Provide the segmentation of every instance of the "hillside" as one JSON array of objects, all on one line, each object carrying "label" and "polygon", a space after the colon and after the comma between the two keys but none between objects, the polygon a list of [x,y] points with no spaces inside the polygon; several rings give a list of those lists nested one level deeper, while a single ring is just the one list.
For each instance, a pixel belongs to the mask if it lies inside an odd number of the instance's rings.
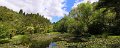
[{"label": "hillside", "polygon": [[[5,36],[12,34],[12,36],[19,34],[27,34],[25,33],[29,31],[27,30],[32,30],[29,32],[35,31],[32,33],[39,32],[43,32],[44,31],[45,33],[45,30],[42,29],[46,28],[51,24],[49,20],[38,14],[34,14],[30,13],[32,14],[27,14],[23,15],[23,13],[18,13],[5,7],[1,6],[0,7],[0,21],[1,31],[0,32],[3,32],[4,36]],[[4,31],[10,33],[6,35],[4,33],[4,32]],[[3,36],[2,34],[0,37]]]}]

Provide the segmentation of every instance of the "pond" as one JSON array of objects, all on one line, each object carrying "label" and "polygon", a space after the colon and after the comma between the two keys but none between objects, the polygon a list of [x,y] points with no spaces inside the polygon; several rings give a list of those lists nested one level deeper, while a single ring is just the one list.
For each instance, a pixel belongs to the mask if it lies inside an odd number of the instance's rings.
[{"label": "pond", "polygon": [[58,45],[54,42],[52,42],[50,43],[48,48],[56,48],[57,46]]}]

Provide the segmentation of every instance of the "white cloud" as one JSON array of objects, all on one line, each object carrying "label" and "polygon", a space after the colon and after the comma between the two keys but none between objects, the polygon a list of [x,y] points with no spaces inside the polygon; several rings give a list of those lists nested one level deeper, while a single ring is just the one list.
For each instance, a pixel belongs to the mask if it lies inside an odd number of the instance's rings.
[{"label": "white cloud", "polygon": [[58,17],[65,16],[63,15],[68,13],[65,9],[64,7],[66,6],[64,2],[66,2],[66,0],[3,0],[5,1],[1,0],[0,1],[0,6],[5,6],[11,9],[13,9],[13,10],[18,12],[21,8],[22,9],[26,12],[29,13],[40,13],[41,15],[45,15],[43,16],[49,19],[52,19],[53,16],[60,16]]},{"label": "white cloud", "polygon": [[98,0],[90,0],[91,3],[100,1]]},{"label": "white cloud", "polygon": [[98,0],[81,0],[83,1],[79,0],[76,0],[74,4],[73,9],[75,6],[76,8],[78,4],[83,3],[87,3],[88,1],[92,3],[95,2],[100,1]]}]

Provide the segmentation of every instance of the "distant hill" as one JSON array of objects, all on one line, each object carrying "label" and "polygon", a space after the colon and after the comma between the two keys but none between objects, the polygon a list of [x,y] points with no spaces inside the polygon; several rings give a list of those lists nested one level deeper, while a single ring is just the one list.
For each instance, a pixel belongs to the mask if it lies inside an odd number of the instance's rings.
[{"label": "distant hill", "polygon": [[[6,30],[8,30],[8,32],[11,32],[9,33],[13,32],[14,29],[15,34],[25,34],[25,32],[31,32],[35,33],[40,32],[46,32],[44,31],[48,29],[45,28],[48,28],[51,24],[51,23],[48,19],[44,18],[45,17],[38,14],[39,13],[35,14],[30,13],[32,14],[30,14],[26,13],[21,10],[20,9],[19,13],[7,8],[8,7],[0,6],[0,23],[0,27],[3,28],[7,29],[4,31],[7,32]],[[31,28],[33,28],[32,32],[31,29]],[[1,27],[1,26],[5,26],[3,27]]]}]

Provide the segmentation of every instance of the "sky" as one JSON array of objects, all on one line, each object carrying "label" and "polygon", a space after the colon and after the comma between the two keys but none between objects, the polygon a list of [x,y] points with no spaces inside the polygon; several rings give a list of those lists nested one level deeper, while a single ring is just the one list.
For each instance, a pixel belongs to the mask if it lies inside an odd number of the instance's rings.
[{"label": "sky", "polygon": [[[60,20],[60,19],[64,17],[65,13],[67,15],[71,10],[73,8],[77,7],[78,4],[82,3],[86,3],[88,0],[4,0],[0,0],[0,6],[6,6],[8,8],[13,10],[14,11],[19,12],[20,9],[23,9],[24,12],[29,13],[38,13],[42,15],[44,15],[44,17],[48,19],[52,22],[56,22]],[[97,0],[89,0],[91,2],[91,3],[99,1]]]}]

